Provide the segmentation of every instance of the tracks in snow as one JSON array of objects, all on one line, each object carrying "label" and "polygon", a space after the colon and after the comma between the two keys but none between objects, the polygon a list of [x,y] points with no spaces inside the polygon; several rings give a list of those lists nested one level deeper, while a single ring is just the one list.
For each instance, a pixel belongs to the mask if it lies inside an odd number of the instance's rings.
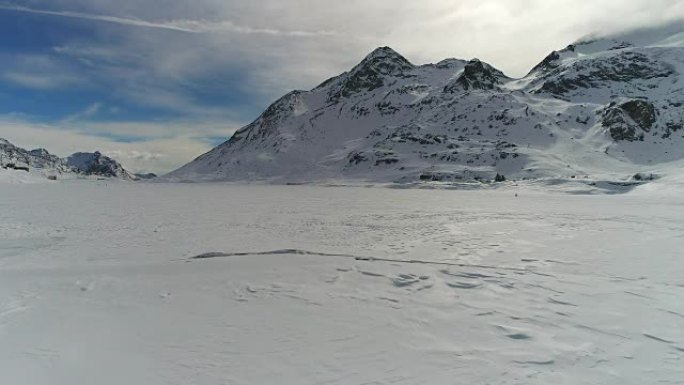
[{"label": "tracks in snow", "polygon": [[232,253],[220,252],[210,252],[197,255],[185,260],[189,262],[208,259],[247,256],[289,255],[296,255],[315,256],[353,259],[358,261],[375,262],[384,262],[404,264],[415,264],[439,266],[447,266],[471,268],[499,270],[514,271],[551,276],[525,268],[472,264],[438,261],[430,261],[406,259],[397,259],[376,257],[360,256],[344,254],[316,252],[299,249],[280,249],[278,250],[255,252],[236,252]]}]

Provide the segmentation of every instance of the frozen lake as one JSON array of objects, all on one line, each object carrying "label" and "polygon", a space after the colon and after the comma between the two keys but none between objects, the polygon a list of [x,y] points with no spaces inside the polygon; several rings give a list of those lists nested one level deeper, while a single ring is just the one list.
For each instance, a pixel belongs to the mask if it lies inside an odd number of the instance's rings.
[{"label": "frozen lake", "polygon": [[74,181],[50,184],[0,185],[0,384],[118,384],[607,384],[684,384],[684,203],[677,194],[656,195],[647,189],[623,195],[574,195],[508,188],[497,191],[458,191],[351,187],[178,185]]}]

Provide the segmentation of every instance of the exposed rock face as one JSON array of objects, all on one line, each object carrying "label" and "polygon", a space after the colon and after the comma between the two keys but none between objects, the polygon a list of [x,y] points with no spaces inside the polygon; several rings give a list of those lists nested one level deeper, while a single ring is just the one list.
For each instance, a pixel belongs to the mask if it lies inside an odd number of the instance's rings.
[{"label": "exposed rock face", "polygon": [[560,66],[549,72],[541,88],[535,92],[541,93],[545,92],[562,96],[575,90],[596,88],[605,86],[606,82],[628,82],[638,80],[645,80],[668,77],[674,74],[674,70],[672,66],[652,59],[647,55],[637,52],[623,52],[617,55],[594,61],[577,61],[568,67]]},{"label": "exposed rock face", "polygon": [[511,79],[495,68],[476,59],[468,61],[448,59],[435,64],[414,65],[387,46],[375,50],[349,71],[327,81],[310,91],[294,91],[279,99],[252,123],[239,130],[226,142],[165,177],[169,180],[250,180],[305,181],[327,179],[357,179],[377,181],[432,181],[493,180],[498,174],[510,179],[581,175],[684,159],[684,91],[684,42],[669,30],[651,33],[607,38],[580,42],[551,53],[523,79]]},{"label": "exposed rock face", "polygon": [[93,175],[97,176],[118,178],[130,180],[136,179],[126,171],[118,162],[113,159],[103,155],[99,152],[92,153],[76,153],[67,158],[67,164],[82,173],[88,175]]},{"label": "exposed rock face", "polygon": [[602,125],[608,129],[611,137],[616,141],[629,141],[644,140],[644,133],[639,131],[637,125],[630,121],[622,109],[618,108],[608,108],[603,115]]},{"label": "exposed rock face", "polygon": [[74,172],[74,170],[65,163],[64,160],[54,155],[43,149],[26,150],[16,146],[4,139],[0,139],[0,168],[9,165],[20,165],[32,169],[48,170],[60,173]]},{"label": "exposed rock face", "polygon": [[492,90],[496,89],[502,84],[504,80],[509,79],[503,73],[486,63],[484,63],[477,59],[473,59],[465,65],[463,72],[453,83],[446,86],[444,90],[446,92],[453,93],[462,90]]},{"label": "exposed rock face", "polygon": [[375,90],[383,86],[388,79],[394,77],[405,77],[407,72],[414,68],[412,64],[402,56],[388,47],[382,47],[377,49],[367,56],[360,64],[355,67],[347,74],[342,75],[339,84],[329,90],[329,100],[333,101],[342,98],[347,98],[359,92],[367,92]]},{"label": "exposed rock face", "polygon": [[154,173],[137,173],[133,175],[136,179],[143,180],[149,180],[157,178],[157,175]]},{"label": "exposed rock face", "polygon": [[537,72],[548,71],[553,69],[559,66],[561,57],[558,51],[553,51],[531,70],[530,74]]},{"label": "exposed rock face", "polygon": [[59,167],[63,165],[63,160],[57,156],[49,153],[46,149],[35,149],[28,152],[32,158],[29,163],[34,167],[46,168],[53,167]]},{"label": "exposed rock face", "polygon": [[651,129],[656,121],[657,115],[655,106],[648,102],[640,100],[634,100],[623,103],[620,108],[625,111],[632,120],[642,129],[647,132]]},{"label": "exposed rock face", "polygon": [[613,103],[604,111],[602,119],[602,125],[608,129],[611,137],[617,141],[625,140],[626,141],[644,141],[645,134],[649,132],[656,121],[657,114],[655,106],[648,102],[641,100],[631,100],[618,105]]}]

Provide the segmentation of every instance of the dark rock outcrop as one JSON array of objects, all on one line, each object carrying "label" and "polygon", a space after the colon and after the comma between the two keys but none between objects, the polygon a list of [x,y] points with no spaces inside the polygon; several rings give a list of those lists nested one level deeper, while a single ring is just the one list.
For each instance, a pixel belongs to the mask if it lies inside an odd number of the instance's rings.
[{"label": "dark rock outcrop", "polygon": [[[540,88],[536,93],[548,93],[553,95],[562,96],[574,90],[596,88],[601,88],[608,82],[617,82],[621,83],[659,78],[665,78],[675,74],[674,70],[670,65],[654,60],[650,57],[638,52],[623,52],[618,55],[611,56],[602,60],[584,61],[578,61],[568,66],[553,67],[553,64],[543,64],[544,68],[549,69]],[[550,56],[556,57],[557,53]]]},{"label": "dark rock outcrop", "polygon": [[342,81],[340,85],[332,90],[329,96],[329,100],[336,100],[349,97],[357,93],[372,91],[385,85],[386,79],[390,77],[403,77],[408,76],[404,73],[414,68],[414,65],[401,55],[395,51],[388,47],[382,47],[375,50],[349,72],[339,77]]},{"label": "dark rock outcrop", "polygon": [[443,92],[454,93],[461,90],[469,91],[474,89],[481,90],[496,90],[503,80],[508,78],[503,73],[490,65],[477,59],[473,59],[466,64],[461,75],[452,83],[446,86]]},{"label": "dark rock outcrop", "polygon": [[656,121],[657,113],[655,106],[647,101],[639,100],[631,100],[620,104],[614,103],[604,110],[601,123],[603,127],[607,128],[611,136],[615,141],[619,141],[623,140],[628,141],[643,141],[645,133],[649,132]]},{"label": "dark rock outcrop", "polygon": [[136,179],[124,169],[120,163],[113,159],[103,155],[99,152],[92,153],[76,153],[67,158],[67,164],[82,173],[88,175],[120,178],[130,180]]}]

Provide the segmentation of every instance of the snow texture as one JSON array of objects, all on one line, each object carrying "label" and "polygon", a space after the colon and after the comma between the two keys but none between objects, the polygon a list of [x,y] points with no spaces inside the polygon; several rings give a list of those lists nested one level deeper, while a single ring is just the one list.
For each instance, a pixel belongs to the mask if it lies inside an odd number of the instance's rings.
[{"label": "snow texture", "polygon": [[684,178],[668,176],[619,195],[574,195],[509,184],[496,190],[459,191],[387,188],[202,184],[135,184],[118,181],[65,181],[48,184],[0,184],[0,383],[29,385],[210,384],[617,384],[682,384],[684,373],[684,270],[680,255],[684,246],[681,196]]}]

